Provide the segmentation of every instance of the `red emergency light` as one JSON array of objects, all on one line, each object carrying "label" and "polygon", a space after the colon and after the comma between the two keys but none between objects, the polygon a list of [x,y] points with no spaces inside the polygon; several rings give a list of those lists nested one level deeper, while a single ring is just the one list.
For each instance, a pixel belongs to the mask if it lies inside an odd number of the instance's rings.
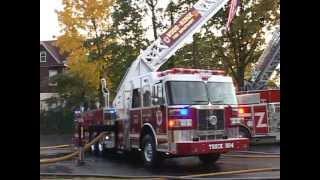
[{"label": "red emergency light", "polygon": [[171,68],[173,69],[166,70],[162,72],[159,72],[158,75],[160,77],[165,76],[169,74],[199,74],[216,75],[223,75],[226,73],[222,70],[211,70],[195,69],[179,68]]}]

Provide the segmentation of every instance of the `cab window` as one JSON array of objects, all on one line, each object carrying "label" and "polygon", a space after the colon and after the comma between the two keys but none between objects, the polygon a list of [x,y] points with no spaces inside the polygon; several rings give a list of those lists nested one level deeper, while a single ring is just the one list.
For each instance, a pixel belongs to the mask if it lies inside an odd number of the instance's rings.
[{"label": "cab window", "polygon": [[133,89],[132,96],[132,108],[136,108],[141,107],[141,99],[140,94],[141,96],[140,88],[136,88],[138,89]]},{"label": "cab window", "polygon": [[153,87],[152,92],[152,104],[155,105],[160,105],[164,104],[163,91],[162,85],[161,83],[157,83],[159,84],[155,84]]},{"label": "cab window", "polygon": [[151,92],[150,87],[151,86],[147,85],[143,87],[143,106],[145,107],[149,107],[151,104]]}]

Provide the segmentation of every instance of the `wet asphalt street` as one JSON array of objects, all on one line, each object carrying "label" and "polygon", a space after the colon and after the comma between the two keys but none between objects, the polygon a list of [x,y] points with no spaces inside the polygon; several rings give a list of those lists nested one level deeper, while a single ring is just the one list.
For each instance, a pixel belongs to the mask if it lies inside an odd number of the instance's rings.
[{"label": "wet asphalt street", "polygon": [[[142,163],[128,155],[113,155],[105,157],[100,157],[89,154],[91,153],[86,153],[85,160],[85,165],[81,166],[77,166],[75,160],[64,161],[52,164],[46,164],[40,165],[40,172],[45,173],[91,174],[100,174],[120,176],[182,176],[196,174],[219,172],[239,170],[263,168],[280,168],[280,158],[249,158],[227,157],[221,157],[213,166],[205,166],[199,161],[197,157],[190,157],[166,159],[159,168],[152,170],[145,169],[142,164]],[[266,172],[250,173],[233,175],[213,176],[216,177],[280,177],[280,171],[273,171],[271,172]],[[259,145],[251,146],[250,151],[266,152],[271,153],[280,153],[280,144],[273,144],[271,145]]]}]

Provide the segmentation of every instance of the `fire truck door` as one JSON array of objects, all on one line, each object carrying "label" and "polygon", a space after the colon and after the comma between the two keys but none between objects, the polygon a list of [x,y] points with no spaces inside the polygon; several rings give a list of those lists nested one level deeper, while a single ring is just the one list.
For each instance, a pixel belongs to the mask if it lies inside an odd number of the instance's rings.
[{"label": "fire truck door", "polygon": [[159,82],[152,87],[152,99],[153,113],[153,117],[155,130],[157,134],[165,134],[167,133],[166,122],[166,107],[163,105],[165,104],[164,99],[164,95],[162,86],[162,82]]},{"label": "fire truck door", "polygon": [[141,94],[142,90],[140,84],[140,78],[133,83],[132,96],[132,100],[130,112],[130,119],[129,117],[130,123],[130,128],[129,132],[130,146],[133,147],[137,148],[139,144],[139,138],[141,126],[141,117],[142,99]]},{"label": "fire truck door", "polygon": [[125,149],[129,149],[130,148],[129,143],[130,145],[129,137],[129,133],[131,124],[130,117],[131,99],[131,91],[125,91],[124,94],[124,105],[125,113],[126,113],[124,117],[125,117],[123,123],[123,141]]},{"label": "fire truck door", "polygon": [[154,128],[153,119],[154,121],[153,114],[153,109],[151,106],[151,87],[150,80],[148,76],[142,78],[142,114],[141,119],[142,117],[142,124],[146,123],[150,123]]}]

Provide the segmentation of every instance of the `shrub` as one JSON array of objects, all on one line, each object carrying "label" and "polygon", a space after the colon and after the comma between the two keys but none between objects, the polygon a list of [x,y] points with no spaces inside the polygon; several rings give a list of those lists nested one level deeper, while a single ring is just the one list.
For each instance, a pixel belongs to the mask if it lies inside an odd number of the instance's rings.
[{"label": "shrub", "polygon": [[74,120],[73,113],[71,110],[65,108],[59,107],[45,111],[40,112],[40,134],[68,134],[72,133],[74,124]]}]

